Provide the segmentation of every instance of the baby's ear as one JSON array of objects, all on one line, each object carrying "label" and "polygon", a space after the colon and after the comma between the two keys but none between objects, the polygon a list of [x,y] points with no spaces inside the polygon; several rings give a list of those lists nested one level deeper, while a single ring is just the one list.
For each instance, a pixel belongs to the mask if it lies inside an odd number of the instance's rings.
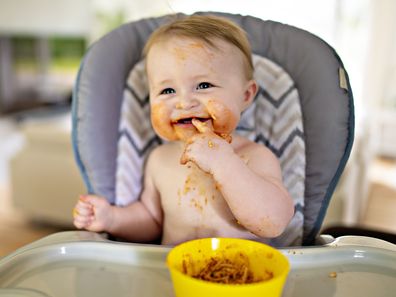
[{"label": "baby's ear", "polygon": [[251,103],[255,97],[258,90],[258,86],[255,80],[251,80],[249,81],[248,81],[244,95],[243,108],[244,111]]}]

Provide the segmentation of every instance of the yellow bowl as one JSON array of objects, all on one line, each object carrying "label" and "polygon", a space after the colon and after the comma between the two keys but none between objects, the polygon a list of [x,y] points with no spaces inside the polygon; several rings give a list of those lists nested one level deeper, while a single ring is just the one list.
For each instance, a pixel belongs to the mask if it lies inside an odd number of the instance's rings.
[{"label": "yellow bowl", "polygon": [[[285,283],[290,267],[288,260],[281,252],[270,246],[257,242],[243,239],[221,238],[206,238],[189,241],[181,244],[173,248],[169,253],[167,257],[167,265],[170,272],[176,297],[209,297],[213,296],[218,297],[227,297],[242,296],[257,297],[261,296],[272,297],[276,297],[281,296],[283,287]],[[249,270],[256,281],[251,283],[241,284],[226,284],[200,279],[196,277],[209,263],[213,264],[213,259],[222,261],[226,259],[234,263],[247,264]],[[256,280],[266,278],[270,275],[270,279],[259,281]]]}]

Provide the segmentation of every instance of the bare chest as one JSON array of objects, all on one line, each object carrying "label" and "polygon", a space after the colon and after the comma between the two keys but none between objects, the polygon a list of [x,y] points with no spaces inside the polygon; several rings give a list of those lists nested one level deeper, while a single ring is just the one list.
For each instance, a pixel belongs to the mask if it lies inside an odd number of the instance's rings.
[{"label": "bare chest", "polygon": [[220,187],[216,182],[211,175],[202,171],[194,165],[182,166],[177,164],[172,172],[167,179],[163,181],[160,189],[162,206],[165,214],[169,219],[177,217],[178,220],[182,219],[185,224],[196,224],[201,221],[205,221],[209,222],[211,216],[216,215],[228,219],[230,215],[227,204],[221,194]]},{"label": "bare chest", "polygon": [[213,176],[200,170],[195,164],[191,163],[184,165],[180,165],[180,158],[181,152],[167,153],[167,158],[163,158],[162,168],[160,172],[157,172],[156,185],[160,193],[164,220],[163,221],[163,243],[168,244],[173,244],[187,240],[196,238],[221,236],[222,237],[231,237],[256,238],[237,222],[221,192],[221,185],[217,183]]},{"label": "bare chest", "polygon": [[168,181],[164,182],[161,192],[161,201],[164,215],[163,228],[163,244],[174,244],[195,238],[212,237],[253,237],[246,229],[239,225],[229,208],[227,203],[221,193],[221,188],[211,176],[192,166],[186,170],[182,170],[169,177]]}]

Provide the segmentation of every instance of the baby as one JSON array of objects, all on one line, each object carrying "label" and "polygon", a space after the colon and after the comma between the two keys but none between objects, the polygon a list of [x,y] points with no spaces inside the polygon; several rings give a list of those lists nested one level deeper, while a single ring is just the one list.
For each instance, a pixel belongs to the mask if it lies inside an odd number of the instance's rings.
[{"label": "baby", "polygon": [[270,238],[279,236],[287,226],[294,213],[293,202],[283,184],[279,162],[269,149],[233,133],[239,121],[241,112],[249,106],[256,94],[258,84],[254,81],[250,46],[244,31],[230,21],[216,16],[189,16],[160,27],[150,37],[144,50],[149,87],[152,125],[157,134],[168,142],[153,150],[148,157],[145,168],[143,189],[139,200],[124,207],[111,206],[105,198],[92,195],[81,196],[74,210],[74,223],[76,227],[94,231],[103,231],[132,242],[148,242],[161,238],[162,244],[177,244],[191,239],[207,237],[232,237],[252,239],[265,242]]}]

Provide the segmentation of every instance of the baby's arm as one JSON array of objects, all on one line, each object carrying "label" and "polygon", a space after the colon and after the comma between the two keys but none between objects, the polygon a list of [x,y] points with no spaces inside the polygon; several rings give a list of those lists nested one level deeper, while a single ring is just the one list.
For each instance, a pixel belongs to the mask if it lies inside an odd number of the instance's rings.
[{"label": "baby's arm", "polygon": [[247,163],[236,154],[229,143],[201,125],[203,123],[195,123],[201,133],[193,137],[187,146],[181,160],[183,164],[189,161],[196,163],[202,170],[211,174],[217,183],[224,198],[238,222],[251,232],[261,237],[269,238],[279,236],[288,224],[294,212],[292,199],[283,185],[280,167],[277,159],[268,149],[257,144],[252,144],[243,150],[248,159]]},{"label": "baby's arm", "polygon": [[159,195],[151,178],[151,167],[149,158],[145,174],[144,188],[139,201],[134,202],[124,207],[114,206],[110,205],[106,199],[98,196],[90,195],[80,197],[74,209],[74,224],[77,228],[97,232],[106,232],[129,241],[140,242],[152,241],[159,238],[162,232],[162,213],[160,209]]}]

